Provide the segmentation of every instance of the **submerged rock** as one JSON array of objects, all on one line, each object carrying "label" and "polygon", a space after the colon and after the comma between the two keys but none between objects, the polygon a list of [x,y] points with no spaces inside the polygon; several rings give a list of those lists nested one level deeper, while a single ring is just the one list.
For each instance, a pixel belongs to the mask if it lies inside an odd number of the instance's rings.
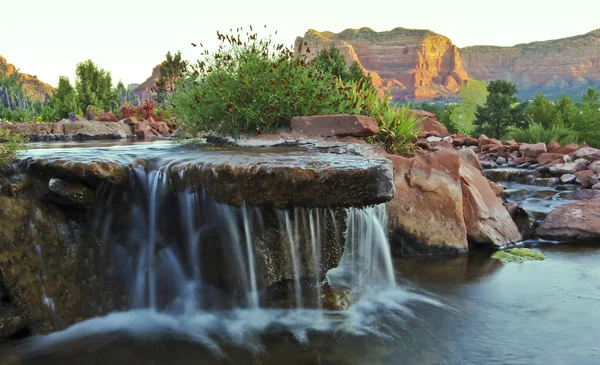
[{"label": "submerged rock", "polygon": [[495,252],[492,256],[492,258],[500,260],[503,263],[520,263],[526,261],[541,261],[545,260],[544,254],[527,248],[513,248]]},{"label": "submerged rock", "polygon": [[[600,199],[590,199],[588,200],[564,204],[558,207],[548,215],[543,224],[537,228],[536,233],[540,237],[552,240],[570,241],[583,240],[600,239]],[[594,192],[598,191],[590,190]]]}]

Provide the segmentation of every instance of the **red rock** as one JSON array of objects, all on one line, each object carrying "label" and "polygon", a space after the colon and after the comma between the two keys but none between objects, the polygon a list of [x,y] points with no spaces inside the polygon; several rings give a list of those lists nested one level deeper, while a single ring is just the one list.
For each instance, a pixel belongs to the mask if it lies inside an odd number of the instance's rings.
[{"label": "red rock", "polygon": [[98,118],[98,121],[109,122],[118,122],[118,118],[114,115],[112,113],[104,112],[100,114]]},{"label": "red rock", "polygon": [[423,120],[417,125],[421,130],[419,136],[426,137],[432,136],[443,137],[448,136],[449,134],[446,127],[441,123],[437,119],[436,115],[432,113],[422,110],[414,109],[410,109],[408,113],[409,116],[414,115],[419,119]]},{"label": "red rock", "polygon": [[518,157],[520,158],[516,158],[515,161],[517,164],[532,163],[536,163],[537,161],[535,158],[531,157]]},{"label": "red rock", "polygon": [[600,160],[600,150],[598,149],[593,148],[589,147],[584,147],[574,152],[574,159],[578,159],[582,158],[592,162],[595,161]]},{"label": "red rock", "polygon": [[500,183],[498,183],[491,181],[488,180],[490,186],[495,195],[498,197],[502,196],[506,187]]},{"label": "red rock", "polygon": [[150,128],[148,124],[144,121],[139,121],[138,123],[134,124],[134,132],[143,131],[149,131]]},{"label": "red rock", "polygon": [[299,116],[292,117],[290,123],[293,133],[307,136],[320,137],[342,136],[363,137],[373,136],[379,133],[379,129],[376,120],[370,117],[344,114],[336,115]]},{"label": "red rock", "polygon": [[453,147],[452,144],[448,143],[450,142],[442,141],[432,141],[434,142],[430,142],[430,144],[432,148],[439,147],[446,149],[451,149],[452,151]]},{"label": "red rock", "polygon": [[415,146],[420,148],[424,150],[429,150],[433,147],[424,139],[419,139],[415,144]]},{"label": "red rock", "polygon": [[143,140],[152,138],[156,136],[152,131],[153,130],[150,129],[146,130],[140,130],[135,132],[136,138],[139,140]]},{"label": "red rock", "polygon": [[133,125],[139,123],[139,121],[134,117],[130,117],[123,119],[122,122],[129,125]]},{"label": "red rock", "polygon": [[579,149],[579,145],[575,144],[569,144],[566,146],[557,148],[553,151],[552,152],[554,153],[569,154],[573,153]]},{"label": "red rock", "polygon": [[462,161],[474,167],[480,171],[482,171],[482,166],[477,156],[473,150],[468,148],[465,148],[458,150],[459,157],[460,157]]},{"label": "red rock", "polygon": [[482,151],[485,151],[486,149],[491,153],[495,153],[499,155],[504,155],[506,151],[506,147],[501,145],[493,144],[492,143],[482,147]]},{"label": "red rock", "polygon": [[508,140],[510,141],[506,141],[502,144],[507,147],[508,147],[511,152],[516,151],[518,151],[519,147],[519,143],[513,140]]},{"label": "red rock", "polygon": [[526,157],[531,157],[535,159],[535,158],[539,157],[542,153],[546,153],[547,152],[546,145],[543,143],[529,144],[524,143],[520,145],[519,150],[521,156]]},{"label": "red rock", "polygon": [[542,165],[545,165],[557,160],[561,160],[562,161],[563,156],[562,154],[554,153],[542,153],[541,155],[536,158],[537,162]]},{"label": "red rock", "polygon": [[576,181],[582,185],[584,187],[591,187],[597,183],[596,179],[593,177],[597,174],[592,170],[582,170],[584,171],[579,171],[575,173],[576,179]]},{"label": "red rock", "polygon": [[554,240],[561,240],[576,241],[592,239],[596,240],[600,239],[600,199],[591,199],[560,205],[549,214],[544,222],[535,232],[543,238]]},{"label": "red rock", "polygon": [[560,144],[554,141],[551,141],[547,146],[547,151],[550,153],[554,153],[557,149],[561,148]]},{"label": "red rock", "polygon": [[166,122],[150,122],[149,125],[161,135],[164,136],[168,136],[170,130]]}]

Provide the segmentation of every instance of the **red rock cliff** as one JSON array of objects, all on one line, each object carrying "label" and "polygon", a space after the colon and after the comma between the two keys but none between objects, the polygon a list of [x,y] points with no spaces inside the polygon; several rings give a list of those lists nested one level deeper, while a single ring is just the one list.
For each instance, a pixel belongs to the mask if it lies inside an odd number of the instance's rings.
[{"label": "red rock cliff", "polygon": [[[309,58],[315,57],[319,51],[334,44],[341,50],[350,65],[353,61],[357,61],[366,73],[371,73],[374,85],[384,91],[390,90],[394,100],[422,100],[454,98],[463,83],[470,78],[463,68],[463,63],[458,49],[448,38],[427,30],[417,30],[398,28],[384,32],[376,32],[368,27],[359,29],[348,29],[338,34],[309,30],[304,36],[296,39],[295,50],[301,54],[307,54]],[[305,52],[310,48],[310,53]]]},{"label": "red rock cliff", "polygon": [[589,86],[596,87],[600,86],[600,29],[586,34],[562,39],[522,44],[513,47],[477,46],[462,48],[460,52],[466,69],[472,78],[482,80],[505,79],[516,84],[521,97],[530,97],[540,91],[552,96],[556,96],[564,92],[574,95],[579,95]]},{"label": "red rock cliff", "polygon": [[[39,80],[36,76],[21,73],[21,79],[23,80],[25,89],[28,95],[33,99],[40,100],[44,100],[46,93],[53,94],[55,90],[52,86]],[[17,72],[17,68],[12,64],[8,63],[4,57],[0,56],[0,70],[10,75]]]}]

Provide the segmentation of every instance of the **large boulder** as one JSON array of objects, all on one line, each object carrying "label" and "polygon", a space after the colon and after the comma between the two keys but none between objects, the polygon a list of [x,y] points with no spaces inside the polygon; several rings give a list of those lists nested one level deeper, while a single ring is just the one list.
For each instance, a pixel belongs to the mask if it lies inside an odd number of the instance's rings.
[{"label": "large boulder", "polygon": [[422,120],[418,125],[421,130],[420,135],[424,137],[434,135],[440,137],[444,137],[449,135],[446,127],[441,123],[437,119],[436,115],[427,111],[414,109],[409,109],[408,114],[409,116],[413,115],[417,118]]},{"label": "large boulder", "polygon": [[537,235],[543,238],[562,241],[591,240],[596,240],[600,239],[600,199],[591,199],[565,204],[558,207],[548,215],[545,221],[536,231]]},{"label": "large boulder", "polygon": [[583,159],[587,160],[591,162],[600,160],[600,150],[590,147],[584,147],[574,152],[574,159]]},{"label": "large boulder", "polygon": [[582,159],[578,159],[577,161],[554,165],[549,168],[549,172],[555,176],[561,176],[565,174],[574,174],[577,172],[582,171],[587,169],[588,163]]},{"label": "large boulder", "polygon": [[562,159],[564,155],[555,153],[542,153],[542,154],[538,156],[536,160],[539,164],[544,165],[548,164],[554,161],[560,160]]},{"label": "large boulder", "polygon": [[379,133],[378,125],[376,120],[370,117],[357,115],[339,114],[336,115],[296,116],[292,118],[290,123],[293,133],[300,135],[312,137],[342,137],[346,136],[357,137],[367,137],[375,135]]},{"label": "large boulder", "polygon": [[545,143],[528,144],[524,143],[520,145],[519,150],[520,154],[524,157],[528,157],[537,158],[542,154],[547,152],[546,146]]}]

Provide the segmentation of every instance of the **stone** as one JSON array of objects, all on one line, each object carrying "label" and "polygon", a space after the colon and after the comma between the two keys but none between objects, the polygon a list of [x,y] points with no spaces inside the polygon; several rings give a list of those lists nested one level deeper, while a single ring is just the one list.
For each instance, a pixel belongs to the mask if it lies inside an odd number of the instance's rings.
[{"label": "stone", "polygon": [[116,162],[98,161],[83,162],[60,158],[39,158],[34,160],[26,160],[21,163],[32,171],[43,176],[71,181],[80,182],[94,188],[104,181],[118,185],[123,185],[128,180],[129,174],[129,168],[122,164]]},{"label": "stone", "polygon": [[535,159],[537,158],[542,154],[547,152],[546,146],[545,143],[528,144],[524,143],[520,145],[519,150],[521,156],[526,157],[530,157]]},{"label": "stone", "polygon": [[417,125],[421,130],[419,134],[424,137],[433,136],[440,137],[444,137],[449,135],[446,127],[441,123],[437,119],[436,115],[432,113],[423,110],[413,109],[409,109],[408,114],[410,116],[414,115],[414,116],[422,121]]},{"label": "stone", "polygon": [[158,121],[157,122],[153,122],[149,123],[150,127],[152,128],[161,135],[163,136],[167,136],[170,134],[170,130],[166,122]]},{"label": "stone", "polygon": [[537,178],[533,180],[533,185],[538,186],[550,187],[556,185],[560,182],[559,178],[553,178]]},{"label": "stone", "polygon": [[576,179],[577,182],[585,187],[590,187],[594,184],[592,184],[588,182],[589,178],[596,174],[591,170],[583,170],[575,173]]},{"label": "stone", "polygon": [[591,187],[593,188],[590,189],[596,190],[600,190],[600,182],[598,183]]},{"label": "stone", "polygon": [[600,172],[600,159],[599,161],[595,161],[591,163],[588,167],[591,170],[595,172],[593,173],[599,174]]},{"label": "stone", "polygon": [[97,120],[99,121],[106,122],[118,122],[118,118],[113,114],[108,112],[104,112],[100,114]]},{"label": "stone", "polygon": [[519,149],[519,143],[513,140],[508,140],[510,141],[506,141],[502,144],[505,146],[512,152],[520,150]]},{"label": "stone", "polygon": [[584,147],[574,152],[574,159],[584,159],[591,162],[600,160],[600,150],[590,147]]},{"label": "stone", "polygon": [[461,160],[470,165],[481,171],[482,171],[482,166],[477,156],[473,150],[468,148],[465,148],[458,150],[459,158],[460,156]]},{"label": "stone", "polygon": [[565,174],[560,177],[560,182],[563,184],[570,184],[575,182],[577,178],[578,177],[574,174]]},{"label": "stone", "polygon": [[516,242],[522,239],[521,235],[518,230],[512,219],[503,206],[501,201],[492,190],[486,179],[480,171],[467,164],[461,164],[459,172],[460,174],[463,202],[464,216],[468,239],[472,243],[483,246],[492,247],[503,247],[508,244]]},{"label": "stone", "polygon": [[501,156],[497,158],[496,163],[501,166],[504,165],[506,165],[508,161],[507,160],[506,158]]},{"label": "stone", "polygon": [[560,176],[566,174],[574,174],[579,171],[587,169],[587,163],[580,161],[575,161],[570,163],[565,163],[553,166],[550,167],[550,173],[555,176]]},{"label": "stone", "polygon": [[491,181],[488,180],[488,182],[492,190],[496,196],[500,197],[504,195],[504,192],[506,188],[507,187],[502,184]]},{"label": "stone", "polygon": [[510,203],[505,206],[506,209],[515,224],[523,239],[529,239],[533,236],[535,229],[535,217],[528,211],[521,206],[514,203]]},{"label": "stone", "polygon": [[424,150],[431,150],[432,148],[432,147],[426,140],[422,139],[420,140],[418,140],[415,144],[415,146]]},{"label": "stone", "polygon": [[367,137],[375,135],[379,133],[378,125],[376,120],[372,118],[358,115],[339,114],[337,115],[296,116],[292,118],[290,123],[293,133],[300,135],[316,137],[329,137],[336,136],[341,137],[345,136],[358,137]]},{"label": "stone", "polygon": [[555,141],[551,141],[547,146],[547,149],[549,153],[554,153],[554,151],[555,151],[561,147],[560,144]]},{"label": "stone", "polygon": [[[134,134],[130,126],[119,123],[82,120],[84,121],[69,121],[64,119],[56,123],[0,125],[0,128],[5,128],[10,130],[15,133],[23,134],[29,137],[32,141],[41,140],[50,140],[49,136],[53,134],[53,139],[58,139],[63,140],[67,135],[69,139],[80,140],[113,139]],[[40,140],[40,135],[44,135],[46,137]]]},{"label": "stone", "polygon": [[94,200],[94,191],[87,186],[80,183],[61,180],[53,177],[49,182],[49,189],[53,194],[51,200],[57,204],[86,207],[90,206]]},{"label": "stone", "polygon": [[549,214],[543,224],[537,228],[536,233],[539,236],[546,239],[564,241],[572,241],[593,240],[597,243],[600,238],[600,199],[591,199],[582,201],[564,204],[559,206]]},{"label": "stone", "polygon": [[536,160],[539,164],[544,165],[549,163],[553,161],[559,160],[563,158],[563,154],[551,153],[543,153],[539,156],[538,156]]},{"label": "stone", "polygon": [[492,161],[484,160],[480,162],[482,168],[489,169],[494,169],[498,168],[498,164]]},{"label": "stone", "polygon": [[600,198],[600,191],[589,189],[580,189],[571,191],[564,192],[559,194],[559,198],[566,200],[584,200]]},{"label": "stone", "polygon": [[125,124],[132,125],[137,124],[139,122],[136,118],[132,116],[124,119],[119,122],[121,122]]}]

